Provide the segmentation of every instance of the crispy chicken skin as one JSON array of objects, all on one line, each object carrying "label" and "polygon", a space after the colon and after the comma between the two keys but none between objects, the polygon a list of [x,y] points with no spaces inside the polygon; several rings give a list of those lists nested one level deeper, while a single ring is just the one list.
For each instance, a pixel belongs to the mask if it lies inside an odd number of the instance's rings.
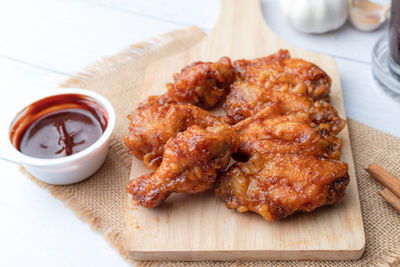
[{"label": "crispy chicken skin", "polygon": [[280,115],[276,108],[272,107],[268,107],[259,113],[240,122],[234,126],[240,136],[240,146],[238,154],[235,159],[246,158],[258,152],[265,153],[297,154],[334,159],[340,159],[342,145],[342,141],[333,134],[329,134],[323,131],[322,133],[316,129],[312,127],[308,114],[304,113],[300,113],[289,115]]},{"label": "crispy chicken skin", "polygon": [[282,113],[286,114],[299,111],[309,113],[312,117],[314,122],[318,124],[326,124],[325,126],[335,133],[340,132],[345,125],[344,121],[340,119],[335,109],[329,104],[328,100],[331,84],[331,80],[329,76],[317,66],[311,63],[301,59],[291,59],[287,50],[281,50],[277,53],[267,57],[250,60],[237,60],[232,63],[239,74],[232,85],[229,93],[223,105],[224,109],[227,113],[226,122],[233,124],[238,122],[257,113],[266,106],[273,104],[278,104],[281,108]]},{"label": "crispy chicken skin", "polygon": [[155,169],[160,165],[165,145],[170,138],[175,137],[177,133],[185,130],[192,125],[198,125],[202,127],[208,127],[220,122],[220,119],[214,116],[210,113],[198,107],[188,104],[156,104],[146,107],[140,107],[132,112],[128,117],[130,121],[129,134],[124,137],[124,143],[128,148],[130,153],[139,159],[144,161],[145,166],[150,169]]},{"label": "crispy chicken skin", "polygon": [[269,67],[269,65],[275,62],[279,62],[286,59],[289,59],[290,57],[288,50],[280,50],[276,53],[265,57],[256,58],[251,60],[242,59],[234,61],[233,65],[235,69],[239,74],[238,78],[245,80],[256,79],[260,74],[262,70]]},{"label": "crispy chicken skin", "polygon": [[313,63],[306,61],[302,59],[292,58],[287,50],[279,50],[278,52],[269,56],[250,60],[241,59],[233,62],[233,65],[240,75],[238,80],[242,80],[251,81],[261,87],[287,92],[295,93],[299,95],[311,97],[311,98],[316,100],[323,99],[328,97],[331,85],[331,79],[326,73]]},{"label": "crispy chicken skin", "polygon": [[257,113],[241,121],[233,126],[240,136],[240,148],[234,158],[242,162],[235,163],[223,174],[216,191],[217,196],[226,202],[227,207],[241,212],[252,211],[258,213],[270,222],[281,219],[299,211],[311,211],[321,206],[336,203],[342,198],[349,181],[347,164],[339,161],[343,142],[333,133],[315,125],[309,113],[301,112],[282,114],[282,107],[276,103],[265,107]]},{"label": "crispy chicken skin", "polygon": [[224,108],[227,114],[226,121],[232,124],[236,123],[259,112],[261,110],[268,106],[274,105],[278,106],[282,114],[288,114],[300,112],[308,113],[313,123],[322,127],[334,133],[337,133],[341,131],[345,125],[345,121],[340,118],[336,110],[327,102],[323,100],[317,100],[315,101],[310,97],[289,92],[285,92],[277,90],[273,90],[258,86],[257,84],[249,81],[237,81],[231,86],[231,90],[224,104]]},{"label": "crispy chicken skin", "polygon": [[230,161],[232,154],[237,151],[239,144],[239,137],[234,129],[230,126],[226,124],[221,124],[204,129],[197,125],[189,127],[185,132],[178,133],[176,137],[170,139],[166,144],[161,165],[154,173],[145,175],[131,180],[127,187],[127,192],[131,194],[138,205],[149,208],[158,206],[173,192],[197,193],[202,192],[212,187],[216,179],[227,167]]},{"label": "crispy chicken skin", "polygon": [[196,62],[182,69],[181,73],[174,73],[174,83],[167,83],[167,93],[163,95],[150,97],[146,103],[142,104],[142,106],[148,106],[156,103],[160,104],[171,103],[188,103],[207,109],[214,107],[223,100],[229,91],[230,84],[234,82],[236,76],[236,72],[232,65],[231,60],[227,57],[222,57],[216,62]]},{"label": "crispy chicken skin", "polygon": [[348,169],[347,164],[339,161],[308,156],[289,154],[258,154],[253,155],[248,162],[235,163],[225,172],[219,182],[219,185],[216,191],[217,196],[226,202],[226,206],[231,209],[236,209],[240,212],[252,211],[257,213],[269,221],[273,221],[281,219],[299,211],[311,211],[321,206],[335,203],[342,199],[346,188],[349,182]]}]

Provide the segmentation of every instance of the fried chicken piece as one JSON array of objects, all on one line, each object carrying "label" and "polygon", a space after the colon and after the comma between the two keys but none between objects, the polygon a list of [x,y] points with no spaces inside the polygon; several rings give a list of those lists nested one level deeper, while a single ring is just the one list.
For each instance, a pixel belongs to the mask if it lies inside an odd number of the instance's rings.
[{"label": "fried chicken piece", "polygon": [[302,59],[297,59],[290,58],[290,53],[286,50],[279,50],[278,52],[267,57],[253,59],[251,60],[238,60],[233,62],[233,64],[236,69],[241,75],[241,80],[251,81],[261,87],[278,90],[285,92],[291,92],[303,96],[308,96],[315,100],[323,99],[328,97],[331,85],[331,79],[327,74],[316,65]]},{"label": "fried chicken piece", "polygon": [[166,144],[161,165],[154,173],[149,174],[142,176],[130,181],[127,187],[127,192],[131,194],[138,205],[149,208],[159,206],[172,192],[183,192],[191,194],[201,192],[211,188],[219,174],[226,169],[230,161],[232,154],[237,151],[239,144],[239,137],[234,129],[230,126],[226,124],[221,124],[205,129],[197,125],[189,127],[186,131],[177,134],[176,138],[171,138]]},{"label": "fried chicken piece", "polygon": [[318,124],[327,124],[329,130],[338,133],[345,125],[344,121],[339,118],[337,112],[328,102],[331,83],[330,77],[316,65],[301,59],[291,59],[287,50],[281,50],[277,53],[267,57],[250,60],[237,60],[232,63],[240,75],[231,86],[231,89],[223,105],[224,109],[227,114],[227,122],[234,124],[258,112],[266,106],[273,104],[279,104],[283,114],[299,111],[309,113],[312,117],[314,122]]},{"label": "fried chicken piece", "polygon": [[185,130],[192,125],[198,125],[202,127],[208,127],[220,123],[220,119],[214,116],[210,113],[198,107],[188,104],[156,104],[146,107],[140,107],[132,112],[128,117],[130,121],[129,134],[124,137],[124,143],[129,148],[129,152],[139,159],[144,161],[145,166],[150,169],[155,169],[160,165],[164,150],[164,146],[170,138],[175,137],[177,133]]},{"label": "fried chicken piece", "polygon": [[167,93],[163,95],[150,97],[146,103],[142,104],[142,106],[149,106],[158,103],[158,104],[173,103],[189,103],[201,107],[205,109],[209,109],[215,106],[223,100],[229,91],[229,87],[235,80],[236,72],[231,63],[231,60],[227,57],[222,57],[216,62],[196,62],[182,69],[181,73],[174,73],[174,83],[167,83]]},{"label": "fried chicken piece", "polygon": [[253,211],[259,214],[269,221],[279,220],[292,214],[299,211],[305,211],[309,212],[321,206],[335,203],[343,198],[345,189],[349,183],[348,169],[347,164],[336,160],[317,158],[312,156],[308,156],[289,154],[256,154],[247,162],[234,164],[225,172],[220,180],[216,193],[219,198],[226,202],[226,206],[231,209],[235,209],[239,212]]},{"label": "fried chicken piece", "polygon": [[277,53],[271,55],[250,60],[242,59],[234,61],[233,64],[234,67],[239,74],[239,76],[242,80],[246,80],[255,79],[260,76],[260,72],[264,69],[269,67],[273,62],[279,62],[290,58],[290,54],[289,54],[288,50],[284,50],[280,49]]},{"label": "fried chicken piece", "polygon": [[252,155],[259,152],[264,153],[299,154],[334,159],[340,159],[342,145],[342,141],[333,134],[319,131],[311,126],[311,121],[307,113],[299,113],[281,116],[277,108],[272,106],[261,111],[255,115],[240,122],[234,126],[240,136],[240,147],[235,159],[247,158]]},{"label": "fried chicken piece", "polygon": [[249,81],[237,81],[231,86],[231,90],[223,106],[227,114],[226,121],[232,124],[236,123],[255,114],[267,106],[276,105],[279,107],[281,114],[288,114],[300,112],[308,113],[313,123],[334,133],[337,133],[341,131],[345,125],[345,121],[339,117],[336,110],[327,102],[323,100],[319,100],[315,101],[309,97],[293,93],[274,90],[261,87],[254,83]]}]

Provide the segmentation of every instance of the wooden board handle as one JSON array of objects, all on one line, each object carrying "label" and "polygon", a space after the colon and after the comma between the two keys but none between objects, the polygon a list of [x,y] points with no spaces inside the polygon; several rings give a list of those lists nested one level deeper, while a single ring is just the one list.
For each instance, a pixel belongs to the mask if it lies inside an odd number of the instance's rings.
[{"label": "wooden board handle", "polygon": [[[220,14],[216,25],[213,30],[203,41],[203,43],[207,43],[207,47],[216,47],[221,46],[222,50],[226,50],[227,52],[223,54],[235,57],[237,55],[242,55],[242,57],[250,56],[259,44],[267,44],[271,47],[287,48],[287,46],[267,25],[264,19],[260,0],[221,0]],[[214,56],[213,59],[219,56],[208,50],[205,54]],[[240,47],[240,51],[235,50]],[[222,44],[221,40],[225,40]]]},{"label": "wooden board handle", "polygon": [[[262,13],[262,9],[260,0],[221,0],[220,11],[219,17],[215,28],[221,31],[224,30],[230,31],[234,33],[234,35],[237,30],[236,26],[244,25],[245,26],[250,24],[255,25],[260,23],[265,24],[264,18]],[[232,27],[234,24],[236,27]]]}]

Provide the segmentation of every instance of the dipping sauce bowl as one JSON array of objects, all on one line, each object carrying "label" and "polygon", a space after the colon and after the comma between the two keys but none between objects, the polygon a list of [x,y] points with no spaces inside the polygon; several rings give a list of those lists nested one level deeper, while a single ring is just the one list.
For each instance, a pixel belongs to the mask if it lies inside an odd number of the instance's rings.
[{"label": "dipping sauce bowl", "polygon": [[13,160],[22,164],[28,172],[37,178],[49,184],[62,185],[80,182],[95,173],[102,165],[107,155],[110,137],[115,125],[115,112],[110,102],[102,96],[91,91],[75,88],[53,90],[27,106],[11,119],[8,130],[9,144],[12,155],[10,155]]}]

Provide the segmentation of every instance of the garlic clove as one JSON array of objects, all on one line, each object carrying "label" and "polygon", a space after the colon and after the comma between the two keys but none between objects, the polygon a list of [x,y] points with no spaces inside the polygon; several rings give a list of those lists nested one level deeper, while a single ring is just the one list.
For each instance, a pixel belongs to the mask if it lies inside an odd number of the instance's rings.
[{"label": "garlic clove", "polygon": [[368,0],[349,0],[349,16],[351,22],[355,28],[361,31],[372,31],[380,27],[385,21],[387,17],[387,14],[390,9],[390,4],[385,6]]}]

